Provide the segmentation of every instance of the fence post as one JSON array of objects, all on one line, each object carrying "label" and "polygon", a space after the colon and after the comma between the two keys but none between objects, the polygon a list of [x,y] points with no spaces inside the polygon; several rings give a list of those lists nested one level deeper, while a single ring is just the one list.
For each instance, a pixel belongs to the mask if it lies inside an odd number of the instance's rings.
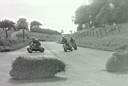
[{"label": "fence post", "polygon": [[106,37],[108,35],[106,27],[104,30],[105,32]]},{"label": "fence post", "polygon": [[120,29],[118,25],[116,25],[116,27],[120,33]]},{"label": "fence post", "polygon": [[93,38],[95,35],[95,30],[93,28],[92,33],[93,31]]},{"label": "fence post", "polygon": [[91,36],[91,30],[88,32],[90,32],[89,36]]},{"label": "fence post", "polygon": [[87,31],[87,37],[89,35],[89,31]]},{"label": "fence post", "polygon": [[98,31],[96,31],[96,36],[99,37]]},{"label": "fence post", "polygon": [[102,29],[99,29],[99,33],[101,34],[98,34],[102,37],[103,36],[102,31]]}]

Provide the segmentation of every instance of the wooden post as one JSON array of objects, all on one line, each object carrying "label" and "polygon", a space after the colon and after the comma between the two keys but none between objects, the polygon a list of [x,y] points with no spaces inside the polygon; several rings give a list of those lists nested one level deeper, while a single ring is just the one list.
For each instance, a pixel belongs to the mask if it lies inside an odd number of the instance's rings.
[{"label": "wooden post", "polygon": [[120,29],[118,25],[116,25],[116,29],[120,32]]},{"label": "wooden post", "polygon": [[89,35],[89,31],[87,31],[87,37]]},{"label": "wooden post", "polygon": [[25,38],[25,30],[23,28],[22,32],[23,30],[23,42]]},{"label": "wooden post", "polygon": [[90,31],[90,37],[91,35],[91,29]]},{"label": "wooden post", "polygon": [[104,30],[105,32],[106,37],[108,35],[106,27]]},{"label": "wooden post", "polygon": [[95,36],[95,32],[93,28],[92,33],[93,31],[93,36]]},{"label": "wooden post", "polygon": [[5,30],[6,36],[6,40],[8,38],[7,31],[8,30]]},{"label": "wooden post", "polygon": [[96,31],[96,36],[99,37],[98,31]]},{"label": "wooden post", "polygon": [[102,29],[99,29],[99,35],[102,37],[103,36],[102,31]]}]

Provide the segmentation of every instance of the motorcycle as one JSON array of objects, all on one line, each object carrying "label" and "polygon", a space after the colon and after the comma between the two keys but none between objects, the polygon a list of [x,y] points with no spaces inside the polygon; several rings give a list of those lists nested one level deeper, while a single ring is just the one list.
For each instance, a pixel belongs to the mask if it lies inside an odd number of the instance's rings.
[{"label": "motorcycle", "polygon": [[64,42],[63,47],[65,52],[69,51],[73,51],[72,46],[69,44],[65,44]]},{"label": "motorcycle", "polygon": [[76,43],[71,43],[72,46],[74,50],[77,50],[77,46]]},{"label": "motorcycle", "polygon": [[31,53],[34,51],[37,51],[44,52],[45,49],[42,47],[41,46],[41,45],[37,47],[37,45],[35,44],[31,44],[27,49],[28,52]]}]

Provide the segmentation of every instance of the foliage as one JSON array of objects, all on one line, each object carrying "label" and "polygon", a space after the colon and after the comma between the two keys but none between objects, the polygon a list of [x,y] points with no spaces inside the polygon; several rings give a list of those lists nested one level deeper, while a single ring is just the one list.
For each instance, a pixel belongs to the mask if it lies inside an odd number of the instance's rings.
[{"label": "foliage", "polygon": [[94,27],[92,26],[98,27],[102,26],[106,24],[108,25],[112,25],[114,23],[119,24],[128,22],[128,8],[127,10],[128,6],[128,1],[126,0],[94,0],[92,4],[79,7],[76,11],[75,14],[75,24],[78,24],[79,25],[78,28],[79,29],[81,30],[80,25],[85,24],[87,24],[88,22],[89,27]]},{"label": "foliage", "polygon": [[86,24],[87,22],[89,25],[91,20],[92,22],[92,26],[94,22],[95,24],[95,18],[97,14],[98,14],[100,10],[103,6],[105,2],[105,0],[95,0],[95,2],[94,2],[90,5],[88,5],[82,6],[77,9],[75,13],[75,24]]},{"label": "foliage", "polygon": [[19,29],[23,29],[28,30],[28,24],[26,19],[24,18],[19,18],[18,22],[17,20],[16,28]]},{"label": "foliage", "polygon": [[18,30],[22,29],[23,31],[23,40],[24,42],[25,34],[25,30],[28,30],[28,24],[26,19],[24,18],[20,18],[17,22],[17,26],[16,24],[17,29],[20,29]]},{"label": "foliage", "polygon": [[32,21],[30,24],[30,30],[34,29],[35,28],[40,28],[38,27],[42,25],[40,22],[36,21]]},{"label": "foliage", "polygon": [[101,24],[111,24],[115,23],[118,24],[128,22],[128,8],[127,10],[128,6],[127,7],[128,2],[126,0],[122,0],[124,1],[123,2],[126,2],[124,3],[123,4],[122,1],[121,1],[116,0],[112,0],[108,2],[110,3],[108,4],[107,2],[106,4],[101,10],[99,14],[98,14],[96,18],[97,18],[97,22]]},{"label": "foliage", "polygon": [[15,28],[15,23],[12,21],[6,19],[1,21],[0,22],[0,28],[11,28],[11,27]]},{"label": "foliage", "polygon": [[6,34],[6,38],[8,38],[8,31],[12,29],[12,28],[15,29],[15,23],[12,21],[6,19],[1,21],[0,22],[0,29],[1,27],[4,31],[5,29]]},{"label": "foliage", "polygon": [[78,8],[75,14],[76,15],[75,18],[75,24],[81,24],[82,22],[82,24],[89,21],[89,14],[88,9],[89,11],[89,6],[82,6]]}]

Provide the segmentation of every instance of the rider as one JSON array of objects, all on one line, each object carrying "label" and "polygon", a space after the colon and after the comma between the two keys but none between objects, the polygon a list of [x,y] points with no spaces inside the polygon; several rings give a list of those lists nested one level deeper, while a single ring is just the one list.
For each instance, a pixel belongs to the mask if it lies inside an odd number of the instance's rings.
[{"label": "rider", "polygon": [[41,43],[39,42],[40,41],[34,38],[33,37],[30,43],[31,46],[35,45],[35,47],[40,47],[41,45]]},{"label": "rider", "polygon": [[75,41],[71,36],[70,41],[71,43],[75,43]]},{"label": "rider", "polygon": [[77,46],[75,41],[71,36],[70,41],[70,42],[72,46],[76,51],[77,47]]},{"label": "rider", "polygon": [[70,47],[70,44],[68,40],[63,36],[62,39],[61,43],[66,45],[66,46]]},{"label": "rider", "polygon": [[67,40],[63,35],[61,43],[64,44],[68,44],[68,41]]}]

